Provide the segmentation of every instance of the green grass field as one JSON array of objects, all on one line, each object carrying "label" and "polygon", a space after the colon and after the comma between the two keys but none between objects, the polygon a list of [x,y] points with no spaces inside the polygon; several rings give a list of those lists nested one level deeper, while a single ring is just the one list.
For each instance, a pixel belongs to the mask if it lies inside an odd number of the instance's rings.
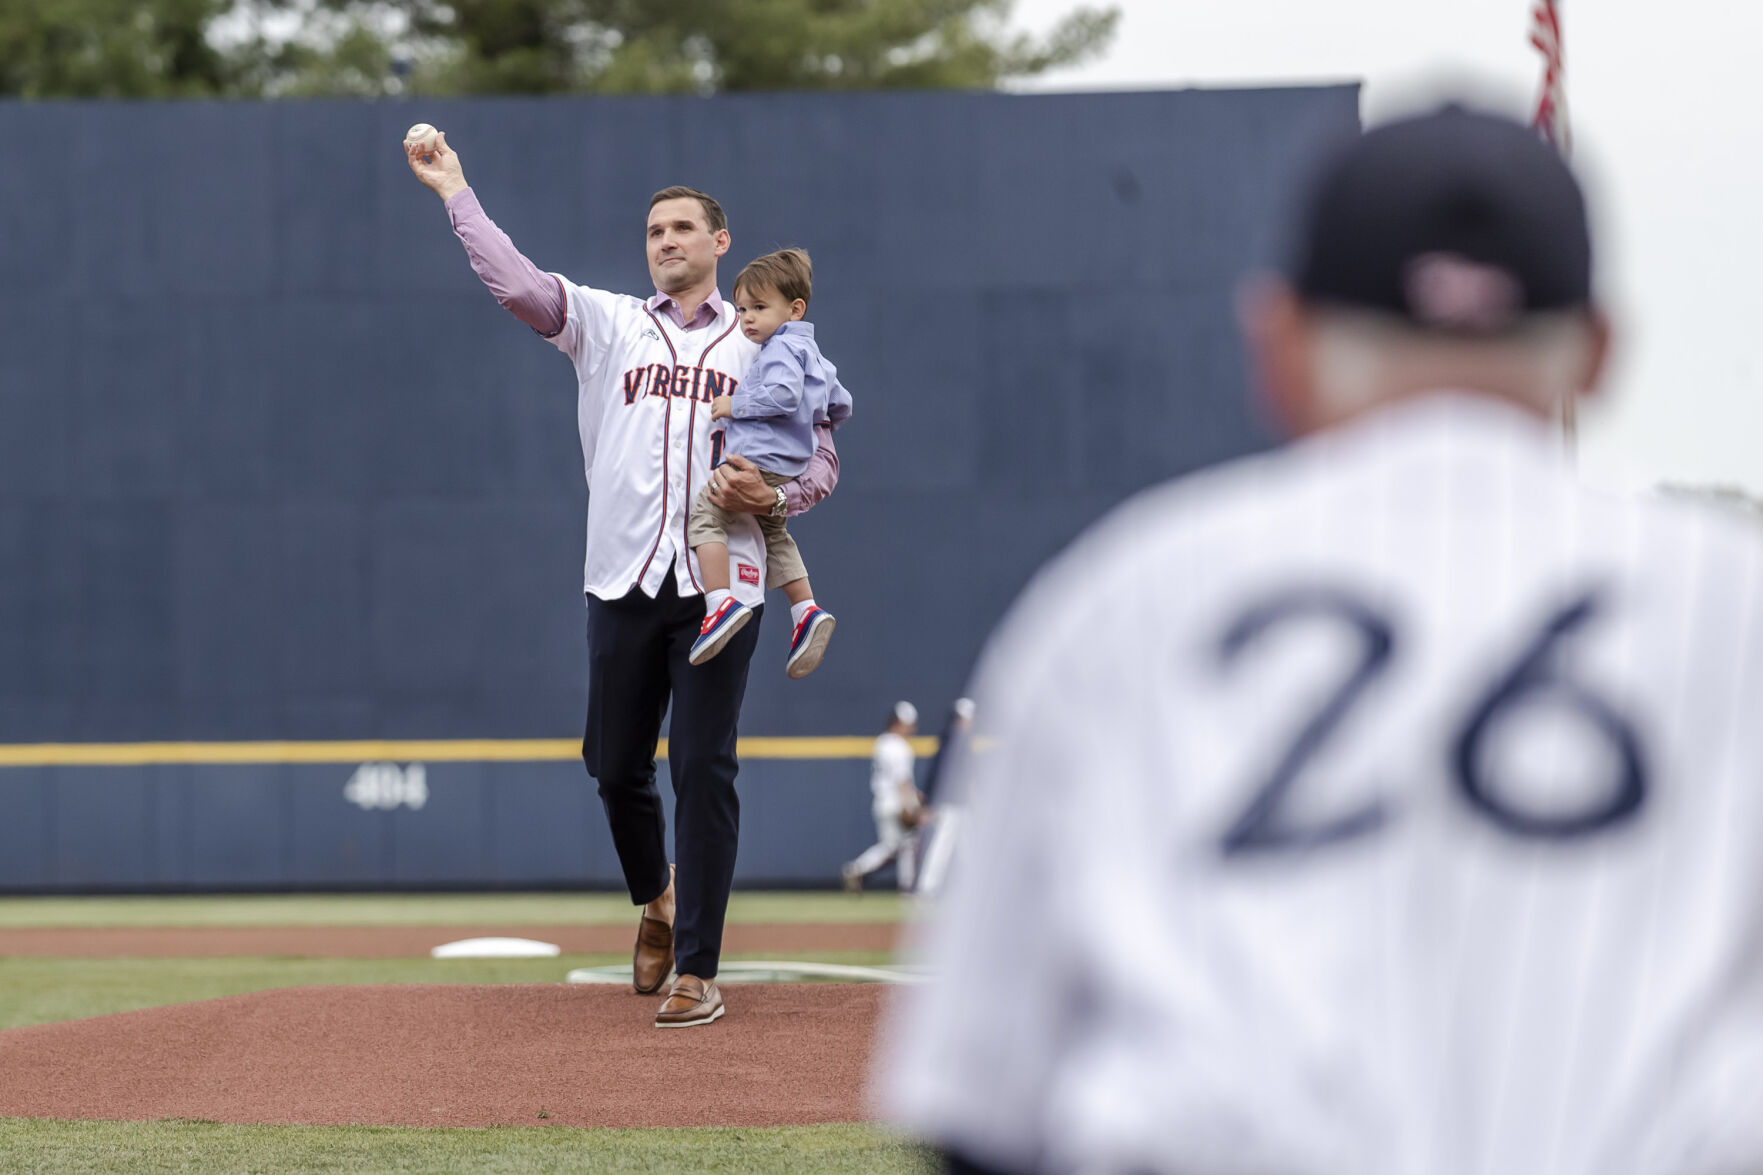
[{"label": "green grass field", "polygon": [[870,1125],[844,1124],[776,1128],[698,1128],[654,1130],[539,1128],[421,1129],[245,1126],[192,1122],[117,1123],[0,1119],[0,1159],[9,1173],[85,1175],[189,1173],[193,1175],[311,1173],[424,1175],[456,1172],[577,1175],[684,1172],[729,1175],[817,1173],[864,1175],[928,1175],[936,1168],[925,1152]]},{"label": "green grass field", "polygon": [[[573,968],[623,963],[628,966],[629,955],[578,954],[547,959],[475,960],[385,959],[322,959],[237,956],[201,958],[105,958],[0,957],[0,1030],[280,988],[333,984],[443,983],[447,984],[558,983]],[[825,952],[814,955],[814,961],[862,965],[886,964],[890,956],[874,952]],[[734,961],[748,957],[729,953],[724,959]]]},{"label": "green grass field", "polygon": [[[185,1122],[122,1123],[0,1119],[0,1170],[7,1172],[235,1172],[270,1175],[312,1172],[713,1172],[746,1175],[779,1172],[923,1173],[933,1168],[925,1153],[876,1127],[859,1123],[778,1128],[623,1130],[550,1127],[473,1129],[268,1127]],[[0,957],[0,1030],[275,988],[328,984],[433,983],[557,983],[570,968],[618,962],[629,956],[578,955],[536,960],[325,959],[244,957],[116,959]],[[462,894],[0,899],[0,928],[286,926],[529,925],[631,922],[633,909],[621,896],[590,894]],[[904,915],[894,895],[738,894],[730,908],[730,922],[892,922]],[[825,952],[813,960],[861,964],[887,961],[870,952]]]}]

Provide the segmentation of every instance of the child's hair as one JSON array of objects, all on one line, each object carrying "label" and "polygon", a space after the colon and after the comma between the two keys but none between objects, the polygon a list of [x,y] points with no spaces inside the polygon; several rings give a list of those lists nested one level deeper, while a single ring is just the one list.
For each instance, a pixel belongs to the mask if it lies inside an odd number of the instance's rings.
[{"label": "child's hair", "polygon": [[738,295],[743,288],[767,287],[775,290],[787,301],[802,300],[806,305],[812,298],[812,263],[807,252],[799,248],[786,248],[759,257],[748,263],[738,274],[732,290]]}]

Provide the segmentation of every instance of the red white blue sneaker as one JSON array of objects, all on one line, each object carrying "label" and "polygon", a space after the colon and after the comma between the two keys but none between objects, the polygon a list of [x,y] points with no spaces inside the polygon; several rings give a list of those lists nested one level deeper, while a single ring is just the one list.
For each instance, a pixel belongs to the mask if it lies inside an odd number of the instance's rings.
[{"label": "red white blue sneaker", "polygon": [[837,622],[832,614],[817,606],[812,606],[794,629],[789,657],[786,663],[786,672],[790,678],[799,679],[814,671],[821,661]]},{"label": "red white blue sneaker", "polygon": [[703,664],[718,654],[726,644],[751,618],[754,609],[731,596],[713,613],[707,615],[689,653],[689,663],[695,666]]}]

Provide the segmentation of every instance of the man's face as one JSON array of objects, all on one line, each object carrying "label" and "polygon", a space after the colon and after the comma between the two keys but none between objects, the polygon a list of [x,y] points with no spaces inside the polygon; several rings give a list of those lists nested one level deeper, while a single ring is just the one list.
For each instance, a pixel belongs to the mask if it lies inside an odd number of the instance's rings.
[{"label": "man's face", "polygon": [[714,279],[717,260],[729,248],[730,238],[726,230],[711,233],[703,205],[696,199],[688,197],[662,201],[651,207],[647,220],[647,256],[652,279],[657,290],[671,295],[687,291]]}]

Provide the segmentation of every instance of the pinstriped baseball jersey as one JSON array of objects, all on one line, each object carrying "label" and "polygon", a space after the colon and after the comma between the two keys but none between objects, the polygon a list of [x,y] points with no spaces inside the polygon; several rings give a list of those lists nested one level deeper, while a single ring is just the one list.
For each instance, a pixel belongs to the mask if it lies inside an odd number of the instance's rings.
[{"label": "pinstriped baseball jersey", "polygon": [[[711,326],[686,331],[636,298],[581,286],[555,274],[565,294],[568,312],[564,329],[551,341],[574,362],[578,378],[578,424],[589,491],[584,587],[601,599],[617,599],[636,587],[653,597],[673,566],[680,595],[701,594],[703,589],[685,529],[691,506],[721,450],[723,427],[712,427],[710,400],[737,387],[759,347],[741,335],[733,309],[725,303]],[[731,591],[745,604],[762,603],[765,575],[763,539],[753,518],[745,517],[728,531]]]},{"label": "pinstriped baseball jersey", "polygon": [[972,792],[971,833],[926,953],[939,978],[906,996],[877,1079],[886,1113],[980,1163],[1033,1171],[1594,1174],[1763,1170],[1763,543],[1751,524],[1679,504],[1617,500],[1581,488],[1559,464],[1557,439],[1535,419],[1485,397],[1442,394],[1407,403],[1291,448],[1152,492],[1118,512],[1039,578],[985,656],[976,700],[991,753],[972,756],[957,777]]}]

